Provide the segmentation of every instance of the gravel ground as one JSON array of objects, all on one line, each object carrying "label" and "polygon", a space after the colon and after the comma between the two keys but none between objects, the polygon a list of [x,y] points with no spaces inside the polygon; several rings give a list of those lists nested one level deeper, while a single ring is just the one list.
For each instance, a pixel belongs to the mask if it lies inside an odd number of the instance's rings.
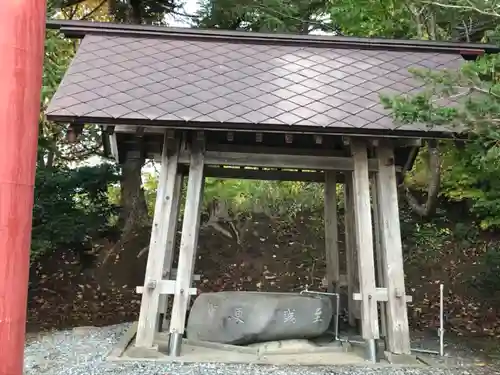
[{"label": "gravel ground", "polygon": [[104,361],[107,355],[124,331],[129,327],[128,323],[101,328],[89,328],[55,332],[31,336],[27,341],[25,352],[25,375],[43,374],[48,375],[185,375],[323,375],[331,374],[346,375],[376,374],[381,375],[440,375],[457,374],[470,375],[477,374],[481,375],[500,374],[500,372],[488,366],[469,366],[462,364],[456,364],[447,368],[414,368],[362,367],[337,367],[333,368],[288,366],[284,367],[241,365],[203,364],[159,364],[152,362],[130,362],[118,364]]}]

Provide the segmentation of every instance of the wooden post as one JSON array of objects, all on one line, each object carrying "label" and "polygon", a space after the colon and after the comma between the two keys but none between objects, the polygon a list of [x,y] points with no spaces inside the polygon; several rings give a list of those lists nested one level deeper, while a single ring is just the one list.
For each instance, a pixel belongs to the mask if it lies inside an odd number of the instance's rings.
[{"label": "wooden post", "polygon": [[202,205],[204,178],[204,142],[202,138],[203,133],[199,132],[196,139],[192,142],[188,182],[180,248],[174,299],[170,325],[170,344],[169,353],[173,356],[179,356],[181,351],[181,346],[184,330],[189,298],[188,290],[191,284],[197,247],[200,222],[200,210]]},{"label": "wooden post", "polygon": [[154,216],[145,277],[144,289],[142,296],[140,312],[135,345],[139,347],[152,348],[155,334],[157,330],[158,318],[159,298],[160,294],[157,285],[162,279],[163,268],[165,263],[168,237],[168,229],[172,227],[171,220],[175,219],[175,215],[168,214],[174,211],[173,206],[177,198],[174,198],[176,183],[176,178],[178,165],[179,145],[179,140],[174,138],[171,132],[165,135],[164,140],[158,190],[156,199]]},{"label": "wooden post", "polygon": [[337,210],[336,179],[336,173],[332,171],[325,171],[324,200],[324,211],[325,233],[326,271],[326,278],[328,285],[328,292],[339,292],[339,276],[340,272],[339,267],[338,231]]},{"label": "wooden post", "polygon": [[356,242],[354,226],[354,209],[352,173],[345,173],[344,196],[344,208],[345,216],[344,220],[345,224],[345,244],[347,276],[348,292],[348,321],[350,326],[355,327],[356,323],[356,319],[359,303],[353,299],[354,292],[359,292],[358,287],[356,253]]},{"label": "wooden post", "polygon": [[42,71],[44,52],[46,1],[34,0],[2,1],[0,15],[0,165],[0,375],[23,375],[23,357],[24,353],[31,237],[34,189],[40,107],[40,94],[42,83]]},{"label": "wooden post", "polygon": [[[372,196],[375,240],[376,268],[376,273],[377,287],[382,288],[386,286],[383,269],[383,263],[384,263],[382,250],[381,237],[381,230],[379,210],[378,203],[376,178],[372,177],[371,185],[373,193]],[[386,326],[386,306],[384,301],[380,301],[379,305],[380,313],[380,329],[381,337],[386,338],[387,333]]]},{"label": "wooden post", "polygon": [[380,217],[381,239],[384,277],[386,284],[388,298],[387,305],[387,332],[388,350],[393,353],[400,354],[410,354],[410,341],[407,311],[403,263],[403,256],[399,218],[398,199],[393,146],[387,143],[381,143],[376,151],[377,155],[379,170],[377,174],[377,187],[379,213]]},{"label": "wooden post", "polygon": [[367,150],[366,144],[362,141],[353,139],[351,143],[351,148],[354,165],[353,180],[354,189],[353,193],[354,197],[355,227],[358,251],[358,263],[360,283],[360,292],[362,297],[361,306],[362,334],[369,348],[369,356],[372,361],[376,359],[375,354],[375,340],[379,338],[379,331],[377,301],[375,297],[376,287],[375,280],[374,255],[372,225],[370,194],[370,186],[368,165]]},{"label": "wooden post", "polygon": [[[169,220],[169,227],[167,230],[167,239],[166,252],[162,274],[162,278],[169,280],[171,279],[172,264],[175,252],[176,237],[181,198],[182,190],[183,176],[181,173],[177,173],[175,183],[171,211],[167,214],[172,216]],[[159,327],[166,327],[169,321],[167,314],[169,295],[160,294],[159,313]]]}]

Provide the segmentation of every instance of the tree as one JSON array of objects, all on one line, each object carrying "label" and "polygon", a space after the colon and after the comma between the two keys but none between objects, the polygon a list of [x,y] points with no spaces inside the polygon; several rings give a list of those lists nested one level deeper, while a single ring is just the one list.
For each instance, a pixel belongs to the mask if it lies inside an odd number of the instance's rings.
[{"label": "tree", "polygon": [[[391,110],[395,119],[405,123],[419,122],[428,124],[429,127],[446,125],[469,136],[474,141],[464,147],[475,148],[475,153],[463,152],[461,167],[468,166],[469,171],[476,175],[467,180],[457,179],[456,173],[448,171],[448,176],[455,179],[455,183],[468,185],[468,191],[480,184],[483,189],[491,189],[491,184],[485,184],[487,178],[491,178],[493,170],[498,170],[496,160],[500,155],[500,133],[499,129],[500,119],[500,54],[479,57],[478,59],[466,62],[457,70],[432,71],[418,70],[413,71],[414,76],[425,83],[426,89],[416,95],[406,95],[382,98],[385,106]],[[463,3],[458,1],[445,3],[431,3],[438,7],[466,12],[478,13],[483,16],[500,18],[500,14],[487,3],[470,5],[472,2]],[[489,214],[492,204],[498,207],[496,195],[493,199],[481,194],[477,194],[469,198],[473,199],[475,206],[487,219],[482,226],[497,225],[500,221]],[[483,31],[482,40],[496,40],[498,29]],[[483,152],[478,152],[477,148],[480,144]],[[425,210],[424,215],[430,213]]]},{"label": "tree", "polygon": [[330,3],[329,12],[330,21],[335,24],[343,35],[374,37],[403,38],[408,38],[413,37],[416,33],[416,25],[413,21],[409,10],[404,1],[400,0],[381,1],[379,0],[355,0],[347,1],[335,0]]},{"label": "tree", "polygon": [[[471,41],[493,40],[495,34],[491,31],[497,26],[496,17],[498,10],[493,2],[487,2],[483,0],[449,0],[442,2],[423,0],[392,0],[388,1],[372,0],[352,0],[346,1],[334,0],[327,3],[312,3],[308,13],[300,1],[266,0],[240,0],[236,2],[229,2],[225,0],[206,0],[203,4],[200,25],[207,27],[216,27],[234,29],[241,28],[254,31],[277,31],[308,32],[317,29],[355,36],[384,37],[390,38]],[[435,209],[441,182],[441,166],[444,153],[449,152],[439,142],[429,141],[420,151],[418,158],[422,162],[418,164],[420,170],[426,173],[426,198],[422,204],[415,194],[407,178],[402,186],[410,206],[415,212],[422,216],[429,216]],[[309,20],[313,21],[314,27],[303,27]]]},{"label": "tree", "polygon": [[[395,38],[412,38],[438,40],[476,41],[483,40],[489,31],[487,28],[497,24],[491,22],[492,12],[481,11],[476,11],[465,6],[460,7],[450,3],[442,4],[436,2],[423,0],[414,1],[396,0],[382,3],[376,0],[357,0],[344,2],[337,1],[332,4],[331,16],[332,20],[336,20],[340,30],[346,35],[367,36],[379,36]],[[424,162],[419,164],[420,169],[425,169],[427,175],[426,200],[421,204],[408,184],[408,179],[401,185],[410,206],[419,216],[427,216],[434,212],[441,183],[441,170],[442,158],[438,142],[430,140],[426,143],[426,147],[422,149],[419,156]]]},{"label": "tree", "polygon": [[98,9],[105,13],[100,13],[109,17],[118,22],[141,24],[162,24],[165,15],[174,11],[179,6],[172,0],[57,0],[58,7],[66,11],[74,9],[83,6],[93,9]]},{"label": "tree", "polygon": [[[46,107],[56,90],[75,53],[77,45],[75,41],[67,40],[54,31],[48,30],[46,36],[41,107],[38,162],[38,168],[51,168],[57,165],[61,166],[67,163],[77,163],[83,161],[93,156],[104,156],[102,150],[102,138],[100,134],[100,127],[89,123],[82,129],[83,133],[79,137],[78,142],[69,142],[67,125],[49,122],[44,115]],[[54,1],[49,1],[48,7],[49,11],[48,16],[66,19],[79,19],[104,20],[109,19],[105,3],[101,0],[87,0],[71,7],[60,9]]]},{"label": "tree", "polygon": [[[165,15],[175,10],[177,6],[173,0],[58,0],[57,4],[65,18],[73,19],[74,18],[98,20],[112,20],[119,22],[158,24],[163,24]],[[127,158],[121,166],[121,209],[120,221],[126,233],[150,224],[142,183],[141,173],[145,160],[142,154],[137,159]],[[81,160],[82,156],[99,155],[102,147],[100,139],[100,129],[91,125],[86,125],[77,143],[70,144],[66,142],[59,150],[67,150],[67,155],[75,155]],[[137,139],[137,149],[141,149],[140,139]],[[55,137],[60,137],[61,132],[57,130]]]},{"label": "tree", "polygon": [[[75,52],[75,46],[72,41],[65,39],[54,31],[48,30],[46,35],[41,98],[41,106],[36,178],[35,183],[35,201],[33,213],[33,223],[31,255],[32,259],[60,248],[77,252],[80,257],[91,248],[89,238],[106,230],[110,224],[110,220],[115,214],[115,206],[108,202],[107,192],[108,186],[118,178],[114,168],[106,164],[89,167],[71,168],[71,162],[80,162],[92,155],[97,155],[101,148],[99,132],[96,126],[87,126],[79,144],[72,145],[66,141],[66,130],[65,125],[49,122],[44,115],[46,106],[55,92]],[[93,10],[86,5],[72,11],[72,16],[79,17]],[[49,16],[66,16],[49,4]]]},{"label": "tree", "polygon": [[333,32],[334,28],[325,18],[328,8],[328,2],[323,0],[310,1],[306,0],[241,0],[237,1],[221,0],[206,0],[201,3],[201,10],[199,14],[198,26],[207,28],[238,29],[259,32],[292,32],[306,34],[316,30]]}]

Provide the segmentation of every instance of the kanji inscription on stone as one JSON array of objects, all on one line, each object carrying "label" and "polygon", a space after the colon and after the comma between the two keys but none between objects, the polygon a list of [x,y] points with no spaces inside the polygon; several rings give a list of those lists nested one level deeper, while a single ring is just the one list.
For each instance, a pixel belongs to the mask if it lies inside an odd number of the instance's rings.
[{"label": "kanji inscription on stone", "polygon": [[284,311],[284,323],[290,323],[294,324],[296,323],[295,310],[288,309]]},{"label": "kanji inscription on stone", "polygon": [[236,321],[237,324],[242,324],[244,323],[243,316],[243,309],[240,307],[235,309],[234,314],[232,318]]},{"label": "kanji inscription on stone", "polygon": [[323,321],[322,316],[322,310],[321,308],[317,308],[314,314],[314,318],[313,323],[319,323]]}]

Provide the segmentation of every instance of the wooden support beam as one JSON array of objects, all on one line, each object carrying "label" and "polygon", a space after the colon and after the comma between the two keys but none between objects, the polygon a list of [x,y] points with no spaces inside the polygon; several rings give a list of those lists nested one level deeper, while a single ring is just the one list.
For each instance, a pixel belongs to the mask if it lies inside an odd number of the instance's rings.
[{"label": "wooden support beam", "polygon": [[344,207],[345,217],[344,221],[345,225],[345,246],[346,260],[347,276],[348,298],[348,322],[351,327],[355,327],[356,323],[356,319],[359,315],[359,311],[360,307],[359,302],[354,301],[353,296],[355,292],[359,290],[359,281],[357,276],[356,243],[355,231],[354,214],[353,179],[352,172],[344,173],[345,178],[344,191]]},{"label": "wooden support beam", "polygon": [[209,153],[213,151],[220,152],[251,154],[261,154],[284,155],[291,155],[296,156],[301,155],[328,156],[347,157],[346,152],[342,150],[329,149],[325,148],[308,148],[285,146],[279,146],[251,145],[229,144],[216,144],[212,143],[206,145],[206,151]]},{"label": "wooden support beam", "polygon": [[[175,294],[175,290],[176,280],[160,280],[160,281],[156,283],[155,287],[160,295],[173,295]],[[197,295],[197,288],[193,288],[191,287],[187,289],[189,295]],[[136,293],[141,294],[143,294],[145,289],[148,290],[143,286],[137,286],[136,289]]]},{"label": "wooden support beam", "polygon": [[324,197],[324,211],[325,233],[326,271],[327,289],[330,293],[339,291],[339,275],[340,277],[339,262],[338,235],[337,206],[336,181],[336,173],[333,171],[326,171],[325,174]]},{"label": "wooden support beam", "polygon": [[[180,212],[183,177],[182,173],[178,170],[175,179],[174,192],[172,196],[172,203],[171,210],[166,214],[171,216],[169,219],[169,227],[167,230],[167,239],[166,252],[162,274],[162,278],[168,278],[169,274],[173,273],[172,267],[175,251],[176,238],[179,213]],[[168,295],[161,294],[160,297],[158,313],[160,319],[164,319],[160,327],[164,327],[168,320],[167,317],[167,311],[169,299]]]},{"label": "wooden support beam", "polygon": [[[353,171],[354,166],[352,158],[346,157],[325,156],[272,154],[229,152],[207,151],[205,155],[205,165],[245,166],[272,168],[296,169],[315,170]],[[181,164],[190,164],[190,151],[185,152],[181,152],[179,160]],[[368,167],[370,171],[376,171],[378,167],[376,160],[367,160]]]},{"label": "wooden support beam", "polygon": [[172,200],[171,211],[167,214],[171,216],[169,222],[170,227],[168,228],[167,249],[164,264],[162,277],[164,278],[173,273],[172,266],[173,261],[175,252],[175,248],[177,229],[178,224],[179,220],[179,215],[181,204],[181,199],[183,179],[183,175],[179,170],[175,177],[174,192]]},{"label": "wooden support beam", "polygon": [[388,294],[387,309],[387,332],[388,350],[393,353],[400,354],[410,354],[410,340],[407,307],[405,300],[405,289],[403,253],[400,228],[396,174],[394,163],[394,152],[392,146],[386,142],[382,142],[376,150],[379,168],[377,176],[377,194],[380,219],[380,229],[383,258],[384,277]]},{"label": "wooden support beam", "polygon": [[360,283],[360,292],[362,296],[361,307],[362,336],[371,346],[373,342],[372,340],[379,339],[379,330],[377,302],[375,298],[376,285],[375,280],[375,272],[371,209],[369,171],[366,144],[362,141],[353,139],[351,143],[351,150],[354,163],[353,184],[355,227],[358,251],[358,264]]},{"label": "wooden support beam", "polygon": [[205,176],[218,178],[237,179],[265,180],[276,181],[295,181],[316,182],[320,183],[324,182],[324,173],[315,171],[307,172],[300,171],[272,170],[268,170],[244,168],[231,168],[209,167],[205,167]]},{"label": "wooden support beam", "polygon": [[142,296],[136,341],[135,346],[149,348],[153,347],[154,336],[157,330],[158,321],[157,317],[159,305],[159,292],[154,286],[162,280],[163,269],[165,262],[168,237],[168,229],[172,227],[171,221],[175,215],[169,215],[173,208],[177,172],[180,141],[177,139],[172,142],[167,135],[165,135],[162,156],[162,162],[161,167],[150,243],[144,285],[147,291]]},{"label": "wooden support beam", "polygon": [[202,200],[204,180],[204,143],[199,136],[193,142],[191,146],[191,156],[183,223],[177,274],[174,299],[170,325],[170,355],[179,356],[180,354],[182,338],[184,331],[189,299],[189,295],[187,291],[190,287],[194,266],[195,256],[197,248],[200,222],[200,212],[202,204]]},{"label": "wooden support beam", "polygon": [[118,145],[116,135],[114,132],[108,136],[109,142],[110,151],[111,155],[116,162],[119,163],[120,161],[119,156]]},{"label": "wooden support beam", "polygon": [[[378,287],[382,288],[386,286],[383,269],[383,257],[380,233],[381,232],[380,221],[377,193],[377,187],[375,178],[372,175],[371,182],[372,194],[372,198],[373,218],[375,239],[376,271],[376,282]],[[379,305],[380,314],[379,318],[380,322],[380,329],[381,337],[385,338],[387,333],[386,328],[386,320],[387,320],[385,303],[381,302]]]},{"label": "wooden support beam", "polygon": [[[374,293],[373,299],[379,302],[388,302],[389,298],[389,296],[387,288],[376,288],[375,295]],[[354,293],[352,298],[356,301],[362,301],[363,297],[361,293]],[[413,301],[412,296],[408,295],[407,294],[404,298],[400,298],[403,300],[407,303],[412,303]]]},{"label": "wooden support beam", "polygon": [[136,136],[139,137],[143,137],[145,132],[145,127],[141,126],[138,126],[136,129]]},{"label": "wooden support beam", "polygon": [[[175,280],[177,276],[177,269],[175,268],[173,269],[172,269],[170,274],[165,277],[166,280]],[[195,281],[200,281],[201,279],[201,275],[199,274],[194,274],[192,280]]]}]

